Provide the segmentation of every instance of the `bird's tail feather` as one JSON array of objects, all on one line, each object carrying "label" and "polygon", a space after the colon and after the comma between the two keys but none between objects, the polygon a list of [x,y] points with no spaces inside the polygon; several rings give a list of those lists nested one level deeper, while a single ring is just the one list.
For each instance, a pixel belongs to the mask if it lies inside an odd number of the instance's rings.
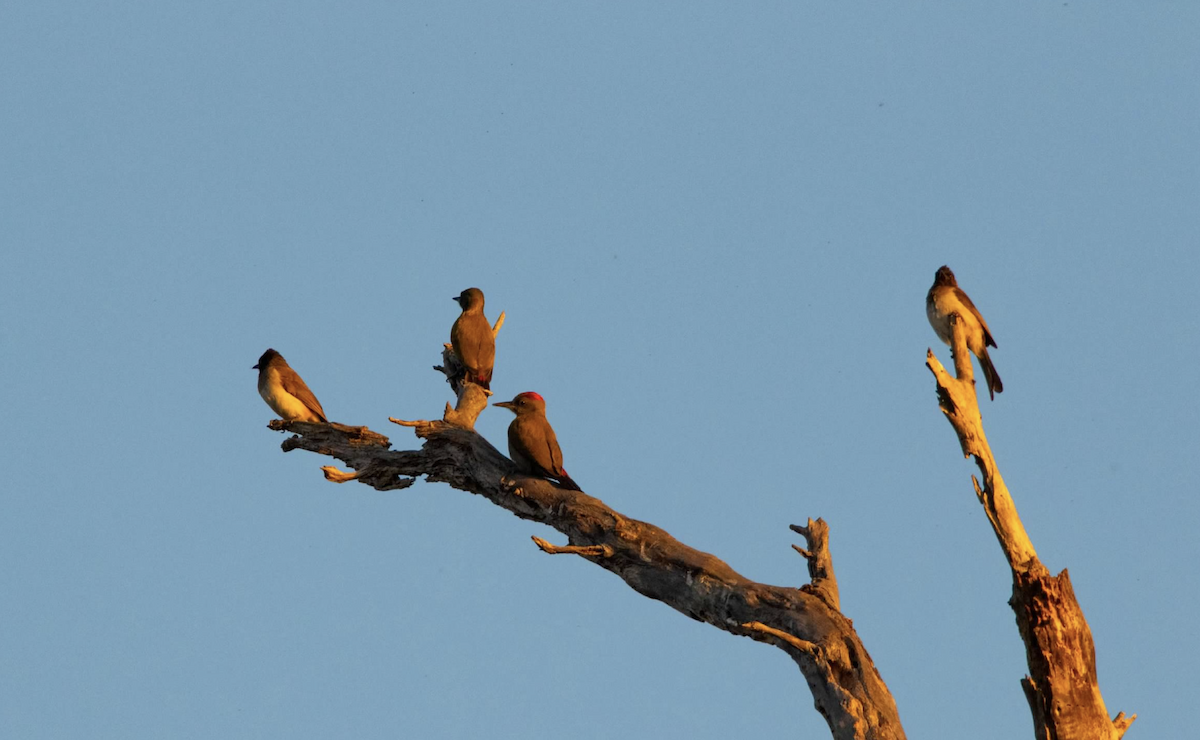
[{"label": "bird's tail feather", "polygon": [[490,372],[487,378],[484,378],[468,370],[463,374],[463,379],[468,382],[471,382],[479,386],[485,390],[490,390],[490,381],[491,377]]},{"label": "bird's tail feather", "polygon": [[571,490],[581,491],[583,490],[564,470],[561,475],[557,476],[558,482],[560,486]]},{"label": "bird's tail feather", "polygon": [[982,368],[989,391],[990,398],[994,401],[994,395],[1003,391],[1003,384],[988,355],[986,350],[979,356],[980,364]]}]

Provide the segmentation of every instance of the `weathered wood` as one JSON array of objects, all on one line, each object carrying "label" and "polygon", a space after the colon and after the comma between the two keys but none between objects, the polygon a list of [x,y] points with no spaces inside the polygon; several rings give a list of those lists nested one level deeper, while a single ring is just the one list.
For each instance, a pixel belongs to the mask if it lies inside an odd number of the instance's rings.
[{"label": "weathered wood", "polygon": [[1137,716],[1109,718],[1099,687],[1095,666],[1095,648],[1091,634],[1074,594],[1066,570],[1054,577],[1041,563],[1000,474],[983,429],[963,324],[953,320],[953,353],[957,377],[951,377],[929,349],[926,363],[936,379],[939,405],[958,436],[964,457],[974,457],[983,481],[972,475],[974,489],[1010,566],[1013,579],[1013,592],[1010,600],[1025,647],[1030,674],[1020,681],[1033,713],[1035,736],[1039,740],[1118,740]]},{"label": "weathered wood", "polygon": [[801,588],[819,596],[834,609],[840,610],[840,599],[828,544],[829,525],[819,518],[815,521],[810,518],[806,526],[790,525],[791,529],[805,538],[808,545],[807,549],[793,545],[794,549],[806,559],[811,583]]},{"label": "weathered wood", "polygon": [[341,460],[357,472],[334,471],[332,480],[355,480],[383,491],[406,487],[419,475],[483,497],[523,519],[547,524],[566,536],[567,546],[555,546],[543,540],[537,543],[545,552],[574,554],[618,575],[633,589],[692,618],[725,631],[776,646],[796,662],[809,687],[817,709],[828,722],[834,740],[901,740],[905,737],[893,699],[851,623],[838,609],[828,545],[828,528],[820,519],[798,530],[807,537],[810,564],[819,563],[820,582],[797,588],[773,586],[746,579],[717,557],[688,547],[655,525],[623,516],[587,493],[563,489],[546,480],[521,476],[510,461],[473,430],[444,421],[405,422],[424,443],[419,450],[391,450],[386,437],[362,428],[275,421],[269,426],[294,434],[283,443],[283,450],[304,449]]}]

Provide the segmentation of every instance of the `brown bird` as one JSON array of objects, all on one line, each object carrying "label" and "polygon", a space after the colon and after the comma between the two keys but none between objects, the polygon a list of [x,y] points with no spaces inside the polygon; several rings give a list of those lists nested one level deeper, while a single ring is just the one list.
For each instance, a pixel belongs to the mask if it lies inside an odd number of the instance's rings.
[{"label": "brown bird", "polygon": [[457,301],[463,310],[452,326],[451,335],[452,348],[466,372],[465,380],[478,384],[485,390],[489,390],[493,371],[495,348],[494,336],[491,325],[484,314],[484,294],[477,288],[468,288],[452,300]]},{"label": "brown bird", "polygon": [[966,342],[969,349],[979,359],[989,391],[990,398],[994,400],[994,395],[1003,391],[1002,382],[989,357],[987,348],[997,346],[984,319],[969,297],[959,288],[954,274],[948,266],[943,266],[936,271],[934,282],[927,295],[926,305],[929,322],[940,339],[949,346],[952,342],[950,314],[957,314],[966,328]]},{"label": "brown bird", "polygon": [[550,479],[567,489],[582,490],[571,478],[562,466],[562,454],[553,429],[545,416],[545,400],[536,392],[522,392],[509,402],[501,402],[493,405],[511,409],[516,416],[508,428],[508,443],[510,457],[521,472]]},{"label": "brown bird", "polygon": [[319,402],[300,376],[291,368],[283,357],[273,349],[268,349],[263,353],[258,362],[252,369],[259,369],[258,390],[265,402],[285,421],[327,422],[326,416]]}]

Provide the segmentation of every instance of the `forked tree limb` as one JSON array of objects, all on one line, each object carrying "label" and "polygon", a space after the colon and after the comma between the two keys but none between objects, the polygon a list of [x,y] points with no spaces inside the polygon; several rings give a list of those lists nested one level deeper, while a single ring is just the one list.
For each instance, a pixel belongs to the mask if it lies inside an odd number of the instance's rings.
[{"label": "forked tree limb", "polygon": [[803,588],[818,595],[835,610],[840,610],[840,599],[828,544],[829,525],[819,518],[815,521],[810,518],[806,526],[790,525],[791,529],[804,537],[809,545],[807,549],[794,545],[792,547],[806,559],[811,583]]},{"label": "forked tree limb", "polygon": [[974,457],[983,481],[972,475],[974,489],[1009,564],[1013,578],[1013,592],[1009,603],[1016,615],[1019,631],[1025,644],[1030,674],[1021,680],[1034,719],[1035,737],[1039,740],[1118,740],[1137,716],[1109,718],[1097,681],[1094,644],[1089,628],[1076,599],[1066,569],[1055,577],[1042,565],[1021,522],[984,433],[963,322],[952,316],[953,354],[957,377],[951,377],[929,349],[926,363],[936,379],[939,404],[958,437],[964,457]]},{"label": "forked tree limb", "polygon": [[715,556],[688,547],[657,526],[626,517],[585,492],[563,489],[544,479],[517,474],[514,464],[471,428],[445,420],[396,422],[411,428],[424,443],[418,450],[391,450],[388,438],[364,428],[275,420],[269,427],[294,434],[283,442],[283,450],[302,449],[341,460],[356,472],[348,473],[326,465],[326,478],[339,482],[354,480],[383,491],[407,487],[418,476],[481,496],[521,518],[551,526],[566,537],[568,544],[560,547],[535,537],[535,541],[544,552],[574,554],[618,575],[639,594],[661,601],[687,616],[731,633],[779,647],[797,664],[810,689],[818,712],[826,719],[835,740],[903,740],[905,736],[892,697],[849,620],[839,612],[828,542],[828,527],[820,519],[794,529],[805,537],[813,583],[797,588],[767,585],[747,579]]}]

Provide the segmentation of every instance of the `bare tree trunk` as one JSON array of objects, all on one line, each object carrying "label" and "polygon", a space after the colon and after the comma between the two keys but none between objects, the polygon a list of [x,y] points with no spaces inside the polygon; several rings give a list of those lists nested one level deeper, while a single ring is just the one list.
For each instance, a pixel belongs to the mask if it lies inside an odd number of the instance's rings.
[{"label": "bare tree trunk", "polygon": [[1054,577],[1041,563],[1015,509],[984,434],[963,323],[954,316],[953,321],[953,355],[957,378],[950,377],[930,349],[926,363],[936,378],[939,404],[958,436],[965,457],[974,457],[983,477],[983,485],[972,475],[973,486],[1012,570],[1014,592],[1010,600],[1026,650],[1030,674],[1021,680],[1034,719],[1035,737],[1039,740],[1118,740],[1136,717],[1120,714],[1110,720],[1098,686],[1093,638],[1075,597],[1066,569]]},{"label": "bare tree trunk", "polygon": [[[901,740],[905,738],[894,701],[848,618],[840,613],[826,524],[820,519],[792,529],[806,538],[806,548],[794,547],[807,559],[811,583],[799,588],[773,586],[748,580],[715,556],[690,548],[652,524],[625,517],[587,493],[563,489],[546,480],[518,475],[512,462],[472,429],[487,400],[478,386],[455,384],[459,397],[457,408],[447,407],[443,421],[395,422],[412,428],[424,442],[419,450],[391,450],[388,438],[366,428],[332,424],[272,421],[270,428],[295,434],[283,442],[283,451],[302,449],[339,459],[356,472],[323,467],[327,479],[338,483],[355,480],[381,490],[407,488],[416,475],[482,496],[519,517],[548,525],[566,535],[568,545],[557,546],[534,536],[534,543],[548,554],[574,554],[618,575],[636,592],[662,602],[689,617],[734,634],[777,646],[796,662],[809,687],[818,712],[826,719],[835,740]],[[447,363],[447,376],[453,376],[453,363]]]}]

